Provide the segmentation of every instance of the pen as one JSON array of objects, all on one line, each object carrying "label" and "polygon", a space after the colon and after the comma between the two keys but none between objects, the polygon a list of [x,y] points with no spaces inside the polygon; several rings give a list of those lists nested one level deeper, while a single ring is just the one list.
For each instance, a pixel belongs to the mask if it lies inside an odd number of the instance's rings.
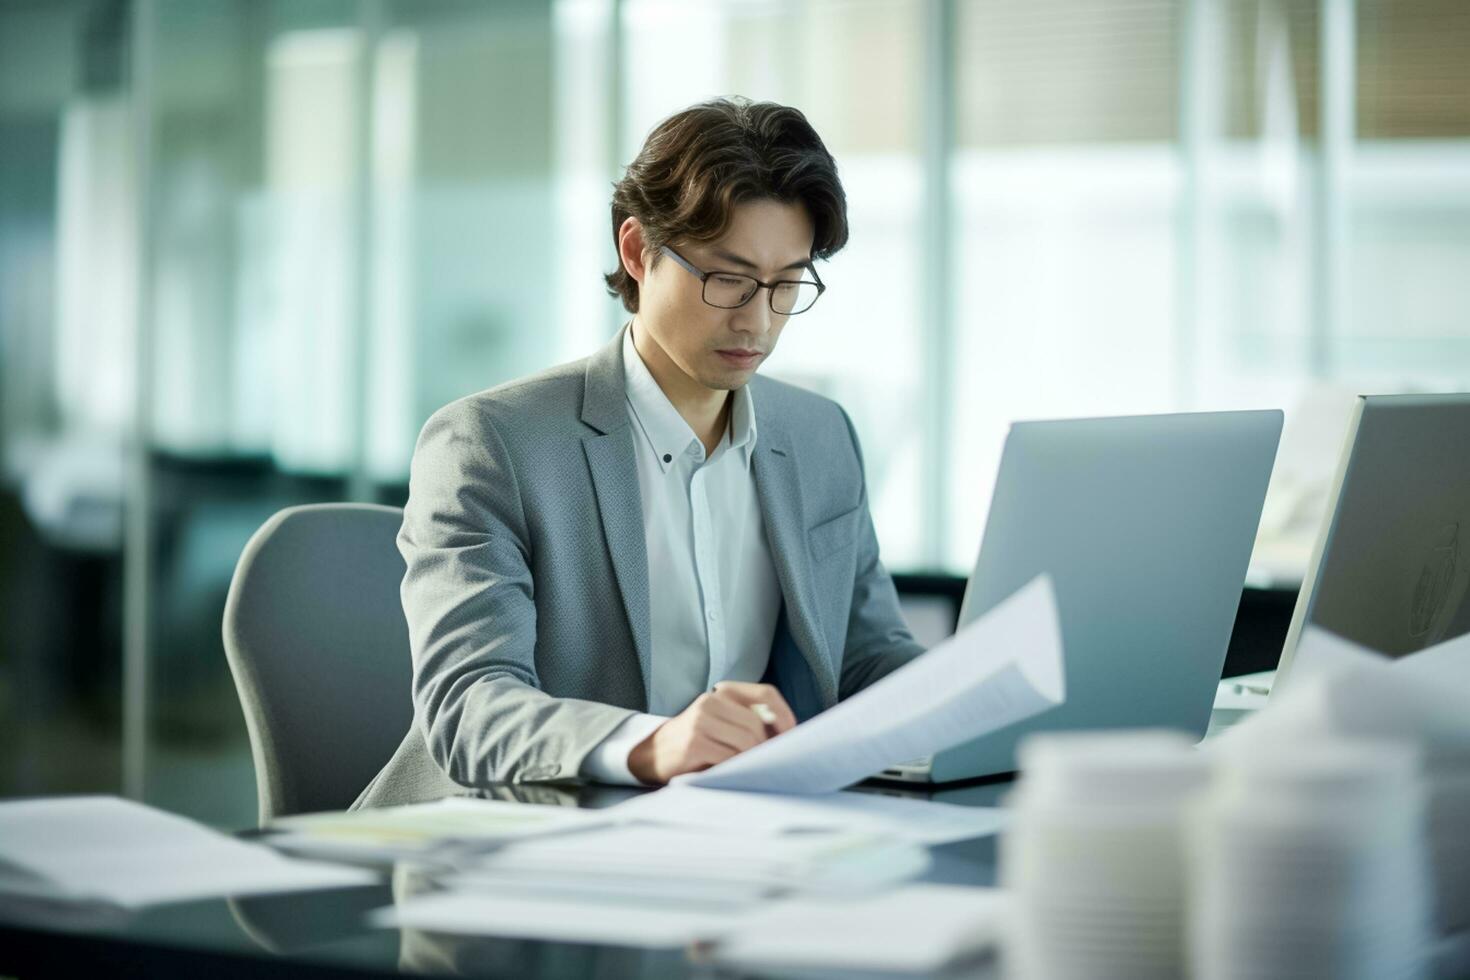
[{"label": "pen", "polygon": [[774,711],[767,705],[763,703],[756,703],[750,706],[752,710],[762,722],[766,726],[768,734],[774,734],[774,727],[777,721],[777,717]]}]

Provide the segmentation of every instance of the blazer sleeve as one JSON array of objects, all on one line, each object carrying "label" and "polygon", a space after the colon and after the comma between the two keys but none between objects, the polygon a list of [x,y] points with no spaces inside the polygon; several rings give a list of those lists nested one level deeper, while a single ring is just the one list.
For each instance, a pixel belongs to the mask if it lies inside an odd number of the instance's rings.
[{"label": "blazer sleeve", "polygon": [[537,617],[530,565],[531,545],[520,491],[510,456],[489,417],[471,401],[461,400],[438,411],[423,428],[412,459],[409,498],[397,543],[408,567],[400,590],[412,647],[414,718],[433,760],[454,781],[464,786],[575,778],[585,756],[634,711],[590,701],[550,696],[540,688],[535,663]]},{"label": "blazer sleeve", "polygon": [[844,699],[877,681],[924,652],[924,648],[915,641],[902,615],[895,586],[879,558],[879,548],[869,506],[865,472],[860,445],[850,418],[843,410],[842,415],[857,458],[862,481],[858,520],[855,575],[839,684],[839,697]]}]

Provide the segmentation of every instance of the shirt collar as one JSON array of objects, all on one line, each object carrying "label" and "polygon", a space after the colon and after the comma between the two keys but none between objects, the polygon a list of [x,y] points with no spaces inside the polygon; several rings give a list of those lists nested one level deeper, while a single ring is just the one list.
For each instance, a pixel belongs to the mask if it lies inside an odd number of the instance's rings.
[{"label": "shirt collar", "polygon": [[[634,418],[647,440],[662,471],[666,473],[676,457],[698,443],[698,438],[661,389],[637,351],[633,341],[632,323],[624,331],[622,348],[627,399]],[[750,385],[744,385],[733,393],[729,428],[726,434],[730,450],[742,450],[742,459],[748,471],[757,438],[756,416]]]}]

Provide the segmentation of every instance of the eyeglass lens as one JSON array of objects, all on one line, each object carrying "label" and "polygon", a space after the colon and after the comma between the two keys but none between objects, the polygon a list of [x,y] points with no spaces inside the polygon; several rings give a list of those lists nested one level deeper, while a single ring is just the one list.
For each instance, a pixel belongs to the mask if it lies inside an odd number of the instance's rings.
[{"label": "eyeglass lens", "polygon": [[[707,304],[723,308],[736,308],[748,302],[759,287],[759,283],[751,277],[735,274],[714,274],[704,282],[704,299]],[[816,283],[801,281],[783,281],[777,283],[771,291],[770,304],[773,311],[782,315],[792,315],[803,312],[814,304],[819,294]]]}]

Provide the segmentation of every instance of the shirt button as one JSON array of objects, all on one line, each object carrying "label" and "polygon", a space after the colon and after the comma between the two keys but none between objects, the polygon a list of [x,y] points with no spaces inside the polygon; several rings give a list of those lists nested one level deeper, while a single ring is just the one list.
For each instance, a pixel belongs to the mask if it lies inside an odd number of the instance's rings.
[{"label": "shirt button", "polygon": [[662,457],[663,462],[668,463],[672,462],[672,455],[668,453],[664,453]]},{"label": "shirt button", "polygon": [[707,614],[710,621],[717,621],[719,617],[719,613],[717,609],[710,609]]}]

